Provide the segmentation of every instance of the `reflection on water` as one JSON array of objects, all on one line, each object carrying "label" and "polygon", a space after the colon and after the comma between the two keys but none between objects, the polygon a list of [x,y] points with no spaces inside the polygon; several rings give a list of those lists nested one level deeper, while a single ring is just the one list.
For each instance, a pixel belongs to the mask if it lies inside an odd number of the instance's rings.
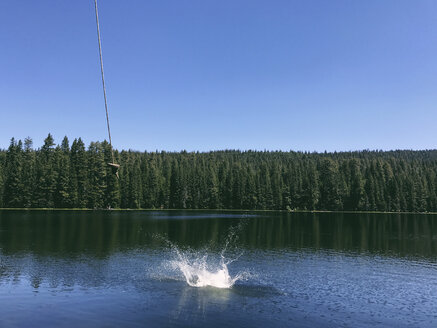
[{"label": "reflection on water", "polygon": [[[162,243],[152,237],[159,233],[178,245],[184,245],[192,247],[222,247],[230,227],[245,219],[248,225],[239,233],[239,246],[246,248],[296,248],[331,249],[339,251],[356,251],[407,256],[435,257],[437,253],[437,215],[376,214],[289,213],[239,214],[205,214],[194,212],[163,212],[53,211],[0,211],[0,248],[4,254],[27,252],[38,255],[71,256],[84,253],[98,257],[104,256],[120,250],[143,247],[158,247]],[[190,216],[189,220],[181,219]]]},{"label": "reflection on water", "polygon": [[[155,211],[149,212],[83,211],[0,211],[0,327],[82,326],[133,327],[189,326],[196,327],[250,326],[333,327],[343,326],[364,327],[410,326],[433,327],[437,325],[437,216],[427,215],[300,213],[243,213]],[[248,279],[238,280],[232,288],[222,289],[210,287],[194,288],[189,286],[183,274],[170,264],[182,258],[194,268],[203,269],[192,264],[201,263],[211,272],[224,261],[231,279],[245,272]]]},{"label": "reflection on water", "polygon": [[[211,304],[212,304],[222,312],[226,310],[229,301],[231,297],[232,289],[223,289],[210,287],[202,288],[190,288],[186,286],[182,288],[182,290],[177,305],[171,313],[172,320],[176,322],[180,320],[186,321],[189,315],[189,321],[193,322],[199,321],[199,319],[204,319],[207,315],[207,311]],[[191,311],[192,307],[196,309],[196,311]]]}]

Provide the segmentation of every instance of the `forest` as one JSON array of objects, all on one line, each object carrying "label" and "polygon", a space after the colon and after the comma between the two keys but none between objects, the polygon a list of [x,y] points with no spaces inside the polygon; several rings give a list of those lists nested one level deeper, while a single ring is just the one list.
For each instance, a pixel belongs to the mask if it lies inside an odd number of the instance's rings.
[{"label": "forest", "polygon": [[129,150],[114,151],[116,162],[121,165],[118,180],[107,163],[112,161],[109,142],[91,142],[87,148],[81,138],[74,139],[72,143],[65,136],[60,144],[56,145],[53,136],[49,134],[40,148],[34,148],[31,137],[23,141],[12,138],[8,150],[0,150],[0,208],[82,208],[97,209],[112,208],[135,209],[228,209],[273,210],[388,211],[417,212],[437,212],[437,150],[426,150],[364,151],[320,153],[315,152],[230,150],[203,152],[141,152]]}]

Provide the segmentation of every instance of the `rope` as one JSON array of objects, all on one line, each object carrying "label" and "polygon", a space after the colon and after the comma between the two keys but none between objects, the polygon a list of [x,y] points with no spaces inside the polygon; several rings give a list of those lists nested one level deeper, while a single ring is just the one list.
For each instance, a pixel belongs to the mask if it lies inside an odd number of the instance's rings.
[{"label": "rope", "polygon": [[107,100],[105,83],[103,66],[102,51],[100,33],[99,24],[98,13],[97,0],[94,0],[95,8],[96,20],[98,39],[99,51],[100,59],[100,63],[102,82],[104,98],[107,126],[108,134],[112,157],[112,163],[114,163],[115,165],[114,152],[112,146],[111,134],[110,129],[109,118]]}]

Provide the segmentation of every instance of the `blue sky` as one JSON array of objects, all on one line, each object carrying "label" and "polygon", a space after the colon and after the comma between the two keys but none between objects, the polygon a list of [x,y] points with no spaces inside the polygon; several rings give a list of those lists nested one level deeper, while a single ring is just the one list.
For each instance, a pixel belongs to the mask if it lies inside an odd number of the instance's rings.
[{"label": "blue sky", "polygon": [[[179,151],[183,150],[250,149],[320,151],[375,149],[437,149],[437,1],[368,0],[364,1],[222,0],[149,0],[99,0],[99,10],[105,72],[114,146],[119,149]],[[51,132],[59,143],[65,134],[71,139],[82,137],[87,144],[107,137],[100,73],[93,0],[15,0],[0,2],[0,148],[6,148],[11,137],[23,139],[27,136],[33,137],[35,147],[41,146],[45,136]]]}]

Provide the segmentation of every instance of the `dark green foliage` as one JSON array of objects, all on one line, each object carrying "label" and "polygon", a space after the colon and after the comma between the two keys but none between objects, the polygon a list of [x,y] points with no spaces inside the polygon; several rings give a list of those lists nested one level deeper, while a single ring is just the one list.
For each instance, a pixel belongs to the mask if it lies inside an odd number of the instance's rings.
[{"label": "dark green foliage", "polygon": [[320,202],[319,207],[323,210],[342,210],[341,193],[340,195],[341,187],[341,176],[339,173],[338,162],[330,158],[323,158],[319,166],[320,178]]},{"label": "dark green foliage", "polygon": [[50,208],[56,207],[55,206],[56,188],[59,176],[59,169],[57,168],[59,157],[59,152],[55,153],[54,145],[55,146],[53,138],[50,133],[44,141],[44,144],[39,151],[39,156],[36,157],[36,165],[35,190],[33,207]]},{"label": "dark green foliage", "polygon": [[87,151],[81,138],[74,140],[70,149],[68,138],[64,138],[60,146],[56,146],[53,137],[49,134],[41,148],[34,151],[30,137],[23,142],[12,139],[8,151],[0,151],[0,207],[117,208],[241,209],[308,210],[330,210],[411,211],[416,212],[437,211],[437,150],[417,151],[372,151],[329,153],[233,151],[218,151],[205,153],[191,152],[170,153],[164,152],[143,153],[131,151],[114,152],[116,162],[121,164],[118,180],[107,163],[112,162],[110,145],[106,142],[91,142]]},{"label": "dark green foliage", "polygon": [[21,179],[23,184],[23,197],[22,201],[23,207],[29,208],[33,206],[35,193],[34,192],[36,181],[35,169],[36,159],[36,153],[32,149],[33,144],[32,139],[28,137],[24,141],[23,167],[22,175]]},{"label": "dark green foliage", "polygon": [[58,176],[56,187],[55,199],[55,203],[57,207],[66,208],[72,207],[73,205],[72,199],[75,199],[70,194],[74,193],[71,187],[71,183],[70,181],[71,177],[70,162],[70,155],[69,142],[67,137],[64,137],[61,146],[55,149],[55,154]]},{"label": "dark green foliage", "polygon": [[89,178],[88,171],[88,164],[87,160],[88,158],[83,141],[79,138],[74,140],[71,147],[70,154],[70,163],[72,170],[71,175],[73,186],[76,190],[74,202],[74,207],[79,208],[86,208],[88,200],[87,190],[88,178]]},{"label": "dark green foliage", "polygon": [[[111,148],[108,142],[104,141],[101,145],[102,147],[105,166],[105,171],[106,179],[105,183],[106,185],[106,189],[104,195],[104,203],[106,207],[115,208],[120,207],[120,192],[119,181],[113,173],[111,167],[106,164],[112,162]],[[118,153],[115,153],[115,157],[118,161],[117,157]]]},{"label": "dark green foliage", "polygon": [[23,202],[23,195],[24,187],[22,179],[23,169],[22,164],[23,166],[23,152],[21,139],[18,143],[12,138],[8,149],[6,153],[5,171],[4,186],[4,190],[3,203],[5,207],[19,207]]},{"label": "dark green foliage", "polygon": [[0,208],[4,207],[3,202],[4,180],[3,182],[4,172],[4,163],[3,158],[2,158],[4,154],[0,153]]},{"label": "dark green foliage", "polygon": [[3,202],[3,193],[4,189],[3,176],[3,168],[1,162],[0,165],[0,208],[4,207]]},{"label": "dark green foliage", "polygon": [[105,162],[104,153],[101,144],[98,142],[91,142],[87,152],[88,158],[87,163],[88,167],[87,192],[86,203],[88,208],[102,208],[106,206],[105,201],[107,197],[105,196],[105,192],[107,188],[106,183],[107,164]]}]

